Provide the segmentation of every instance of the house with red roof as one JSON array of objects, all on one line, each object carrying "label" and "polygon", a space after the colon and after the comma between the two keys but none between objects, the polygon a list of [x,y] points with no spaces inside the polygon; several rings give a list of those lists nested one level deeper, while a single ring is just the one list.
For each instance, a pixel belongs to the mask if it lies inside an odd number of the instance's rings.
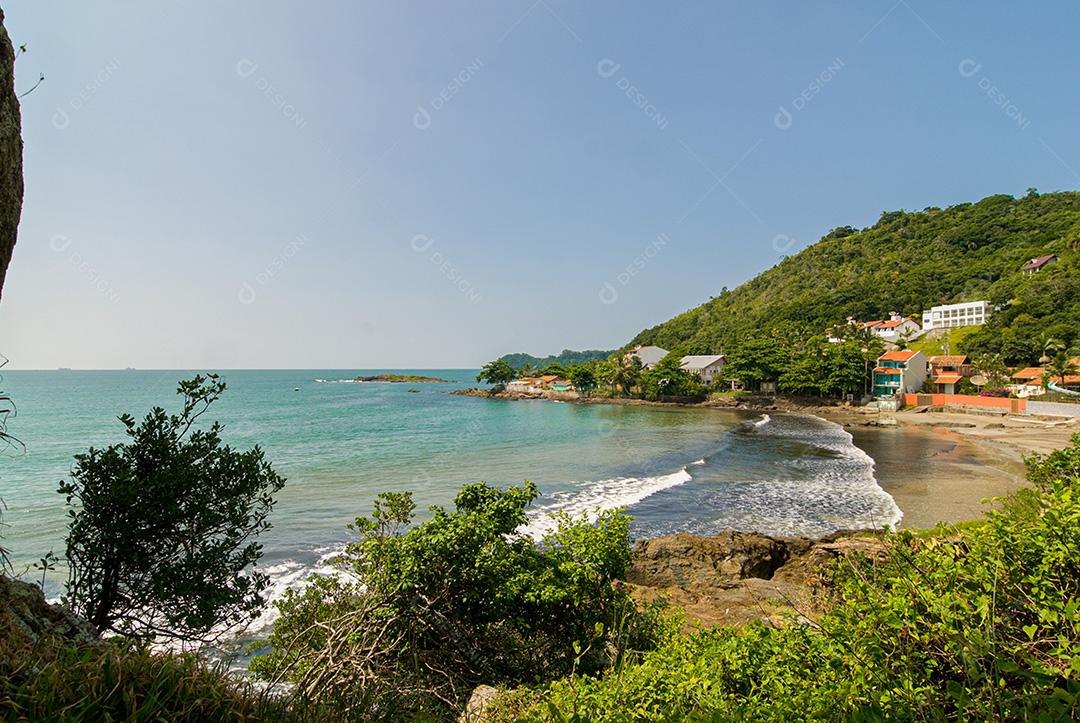
[{"label": "house with red roof", "polygon": [[957,387],[962,380],[973,375],[973,369],[966,355],[936,355],[929,358],[929,369],[930,379],[936,393],[955,394]]},{"label": "house with red roof", "polygon": [[1059,256],[1052,254],[1042,256],[1033,258],[1021,267],[1026,275],[1032,275],[1038,272],[1047,265],[1057,260]]},{"label": "house with red roof", "polygon": [[922,329],[919,323],[912,317],[904,317],[893,311],[889,319],[869,321],[862,324],[865,329],[887,341],[894,343],[902,339],[908,339],[918,334]]},{"label": "house with red roof", "polygon": [[873,371],[873,393],[875,397],[881,397],[918,392],[926,382],[928,368],[927,357],[921,351],[898,350],[886,352],[878,358],[877,365]]}]

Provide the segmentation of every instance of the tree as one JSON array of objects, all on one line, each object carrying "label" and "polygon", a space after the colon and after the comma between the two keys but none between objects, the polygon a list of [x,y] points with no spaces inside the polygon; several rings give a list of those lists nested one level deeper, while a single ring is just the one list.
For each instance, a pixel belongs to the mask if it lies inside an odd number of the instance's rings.
[{"label": "tree", "polygon": [[207,641],[255,617],[263,606],[268,577],[254,569],[263,550],[256,537],[271,527],[267,519],[285,479],[276,474],[259,447],[239,452],[222,443],[217,421],[207,429],[195,429],[198,421],[225,390],[225,383],[212,374],[180,382],[177,392],[184,398],[181,413],[169,415],[160,407],[153,408],[139,425],[128,413],[120,417],[130,441],[77,455],[70,482],[60,482],[59,492],[65,495],[71,519],[67,542],[69,572],[64,603],[101,632],[114,632],[131,637]]},{"label": "tree", "polygon": [[697,376],[681,368],[681,354],[673,352],[667,355],[651,369],[642,374],[642,385],[645,396],[650,399],[655,399],[662,396],[695,397],[703,395],[705,391],[705,387]]},{"label": "tree", "polygon": [[586,363],[573,366],[569,371],[569,378],[576,390],[586,396],[596,387],[596,378],[591,365]]},{"label": "tree", "polygon": [[1074,374],[1078,371],[1078,367],[1074,359],[1070,358],[1069,352],[1063,350],[1059,350],[1045,367],[1044,378],[1044,382],[1050,381],[1056,379],[1062,387],[1065,385],[1066,377]]},{"label": "tree", "polygon": [[642,365],[639,357],[631,355],[614,360],[614,366],[610,380],[613,388],[620,387],[625,395],[629,395],[632,388],[640,384],[642,373]]},{"label": "tree", "polygon": [[754,389],[759,388],[762,382],[778,380],[785,367],[790,355],[785,344],[776,337],[754,337],[743,340],[731,350],[724,373],[740,381],[749,388]]},{"label": "tree", "polygon": [[1009,371],[1000,354],[992,353],[987,353],[974,357],[973,362],[974,369],[986,379],[985,388],[992,389],[1000,389],[1006,387],[1009,382]]},{"label": "tree", "polygon": [[485,365],[475,379],[478,381],[489,383],[499,387],[503,386],[517,377],[515,370],[511,367],[509,363],[500,358]]},{"label": "tree", "polygon": [[627,651],[649,649],[655,617],[637,611],[626,586],[616,583],[625,577],[631,562],[629,517],[617,510],[597,511],[594,523],[557,514],[552,529],[539,543],[519,530],[530,520],[525,510],[540,493],[530,482],[504,490],[481,483],[463,485],[450,508],[431,506],[427,520],[416,524],[411,493],[384,493],[376,500],[371,517],[357,519],[352,528],[360,538],[347,547],[339,562],[352,576],[315,578],[303,593],[291,592],[278,605],[282,615],[275,621],[270,654],[255,659],[251,667],[263,680],[288,681],[319,703],[352,710],[351,720],[456,720],[466,696],[481,681],[505,687],[534,684],[572,673],[593,675],[617,665]]}]

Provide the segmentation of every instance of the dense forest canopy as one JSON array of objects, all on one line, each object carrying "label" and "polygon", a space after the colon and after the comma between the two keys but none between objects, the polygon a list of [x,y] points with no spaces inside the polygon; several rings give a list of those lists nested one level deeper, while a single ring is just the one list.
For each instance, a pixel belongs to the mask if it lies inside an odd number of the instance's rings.
[{"label": "dense forest canopy", "polygon": [[542,369],[550,365],[557,365],[566,367],[591,361],[608,358],[613,352],[609,350],[592,350],[576,351],[565,349],[560,354],[543,357],[537,357],[524,353],[514,353],[505,355],[500,358],[508,363],[515,369],[520,369],[524,367],[530,367],[534,369]]},{"label": "dense forest canopy", "polygon": [[[815,244],[781,262],[750,281],[672,319],[638,334],[628,346],[653,344],[684,353],[732,353],[751,341],[774,337],[793,343],[817,336],[851,316],[861,320],[879,319],[893,310],[905,315],[919,314],[934,305],[986,299],[996,310],[985,327],[963,339],[961,351],[970,354],[1000,354],[1009,365],[1036,364],[1046,339],[1053,338],[1075,346],[1080,337],[1080,192],[1040,194],[1031,189],[1022,199],[1001,194],[943,209],[931,207],[919,212],[885,211],[874,226],[860,230],[847,226],[834,229]],[[1028,276],[1021,268],[1030,258],[1056,253],[1061,259]]]}]

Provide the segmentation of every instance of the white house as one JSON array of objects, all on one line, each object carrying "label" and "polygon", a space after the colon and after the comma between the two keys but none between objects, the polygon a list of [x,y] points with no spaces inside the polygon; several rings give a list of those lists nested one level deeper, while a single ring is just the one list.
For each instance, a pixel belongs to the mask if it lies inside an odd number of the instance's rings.
[{"label": "white house", "polygon": [[696,375],[707,385],[712,383],[722,370],[726,361],[724,355],[690,355],[682,357],[680,368]]},{"label": "white house", "polygon": [[651,369],[663,359],[670,352],[657,346],[639,346],[632,350],[626,355],[637,357],[640,361],[643,369]]},{"label": "white house", "polygon": [[908,339],[920,333],[923,327],[911,317],[904,317],[893,311],[889,319],[866,322],[863,327],[880,338],[893,343],[901,339]]},{"label": "white house", "polygon": [[989,303],[984,300],[978,301],[935,306],[923,312],[922,319],[922,325],[924,330],[959,327],[984,324],[990,314]]}]

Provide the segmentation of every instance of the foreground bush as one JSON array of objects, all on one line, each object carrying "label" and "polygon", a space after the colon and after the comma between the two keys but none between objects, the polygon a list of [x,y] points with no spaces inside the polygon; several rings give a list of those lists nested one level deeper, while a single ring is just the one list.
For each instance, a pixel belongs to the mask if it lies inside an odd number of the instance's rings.
[{"label": "foreground bush", "polygon": [[989,513],[985,524],[923,537],[904,532],[887,536],[883,558],[842,560],[834,571],[835,605],[817,624],[793,624],[780,630],[757,625],[675,636],[634,664],[615,666],[602,676],[571,676],[537,692],[518,692],[508,698],[507,708],[513,710],[534,702],[523,717],[536,720],[817,720],[1071,720],[1080,716],[1080,437],[1076,435],[1071,448],[1027,461],[1033,486],[1005,499],[1000,510]]},{"label": "foreground bush", "polygon": [[0,720],[17,721],[269,721],[308,720],[280,699],[233,678],[223,666],[211,664],[192,655],[154,653],[143,647],[116,640],[104,644],[76,645],[47,642],[14,650],[0,642]]},{"label": "foreground bush", "polygon": [[515,531],[526,522],[525,509],[539,493],[532,483],[503,490],[482,484],[465,485],[456,497],[453,512],[433,506],[431,519],[411,528],[414,507],[409,494],[380,495],[371,519],[358,519],[354,527],[361,537],[342,556],[349,577],[317,579],[302,593],[289,595],[279,606],[282,614],[271,637],[273,652],[254,661],[251,668],[265,680],[295,682],[298,694],[343,718],[454,717],[475,685],[482,683],[509,686],[540,683],[578,671],[594,673],[614,666],[628,650],[650,646],[658,627],[658,616],[639,613],[619,583],[630,563],[629,518],[617,512],[603,513],[595,524],[574,523],[567,518],[539,544]]}]

